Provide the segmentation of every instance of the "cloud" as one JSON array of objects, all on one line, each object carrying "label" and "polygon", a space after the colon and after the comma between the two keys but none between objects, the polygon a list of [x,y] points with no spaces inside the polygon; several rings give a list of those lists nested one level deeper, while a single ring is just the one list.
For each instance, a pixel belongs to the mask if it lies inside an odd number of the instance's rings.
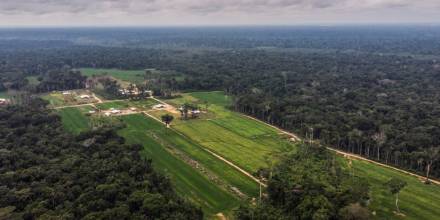
[{"label": "cloud", "polygon": [[270,16],[274,19],[279,18],[298,18],[298,16],[311,17],[318,15],[326,15],[330,18],[337,18],[341,13],[347,16],[353,15],[355,17],[360,13],[382,13],[393,12],[392,15],[398,14],[402,17],[408,16],[408,12],[423,16],[425,11],[431,11],[436,8],[440,8],[440,0],[373,0],[0,0],[0,19],[12,17],[21,21],[28,19],[37,19],[43,17],[63,18],[61,15],[75,17],[79,20],[92,20],[100,18],[110,18],[116,20],[130,20],[125,16],[157,20],[161,17],[172,22],[173,18],[177,22],[186,19],[193,20],[202,19],[206,16],[219,16],[214,19],[221,20],[228,16],[245,19],[256,19]]}]

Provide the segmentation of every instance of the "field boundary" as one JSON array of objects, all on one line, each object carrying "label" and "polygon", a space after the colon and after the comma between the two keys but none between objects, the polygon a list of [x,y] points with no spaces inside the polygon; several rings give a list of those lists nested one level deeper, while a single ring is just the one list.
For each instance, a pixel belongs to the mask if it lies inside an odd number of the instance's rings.
[{"label": "field boundary", "polygon": [[[257,183],[263,185],[261,186],[267,187],[267,185],[254,176],[248,172],[244,170],[230,161],[204,147],[200,147],[200,148],[209,153],[215,157],[219,159],[235,169],[241,173],[247,176]],[[157,121],[165,125],[165,123],[155,117],[147,112],[141,112],[145,115],[152,118]],[[173,129],[173,131],[182,136],[186,137],[187,136],[183,134],[176,130],[171,127],[168,129]]]},{"label": "field boundary", "polygon": [[[359,155],[354,154],[345,152],[331,147],[325,146],[328,150],[332,151],[345,157],[353,158],[359,160],[364,161],[381,166],[387,168],[406,174],[421,179],[425,179],[426,177],[398,168],[385,164],[366,158]],[[242,114],[246,117],[262,123],[266,125],[276,129],[281,132],[288,135],[294,139],[296,141],[302,141],[302,139],[297,135],[291,132],[282,129],[276,126],[267,123],[257,118],[248,115]],[[440,185],[440,181],[435,180],[433,179],[429,179],[429,181],[437,185]]]}]

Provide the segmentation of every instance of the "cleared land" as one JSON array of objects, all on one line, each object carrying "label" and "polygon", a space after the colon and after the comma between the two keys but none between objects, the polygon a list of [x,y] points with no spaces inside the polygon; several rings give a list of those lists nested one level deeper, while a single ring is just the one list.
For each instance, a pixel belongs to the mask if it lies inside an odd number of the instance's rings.
[{"label": "cleared land", "polygon": [[[417,178],[391,169],[382,167],[365,161],[354,160],[353,165],[355,174],[367,180],[371,186],[371,194],[372,198],[370,206],[371,210],[376,212],[377,219],[439,219],[440,215],[440,187],[437,185],[427,185]],[[406,216],[405,218],[399,217],[393,214],[395,208],[394,197],[388,190],[384,184],[393,177],[398,177],[406,181],[408,184],[402,191],[399,196],[399,206],[401,210]]]},{"label": "cleared land", "polygon": [[197,92],[199,93],[183,94],[181,98],[170,100],[170,103],[177,105],[187,102],[203,103],[199,105],[203,108],[206,100],[208,103],[208,113],[214,114],[209,118],[204,118],[184,121],[183,123],[177,123],[172,127],[201,145],[229,160],[233,161],[237,165],[251,173],[256,172],[259,168],[270,166],[278,153],[294,150],[295,146],[286,138],[279,134],[277,130],[260,122],[248,119],[242,115],[226,109],[226,106],[230,104],[230,98],[221,92]]},{"label": "cleared land", "polygon": [[[256,164],[266,165],[267,157],[263,157],[265,150],[256,146],[274,146],[275,142],[273,140],[275,133],[280,133],[275,129],[267,129],[268,126],[262,123],[229,111],[219,106],[225,106],[229,105],[228,98],[221,92],[201,92],[195,93],[183,94],[182,97],[174,100],[166,101],[179,106],[185,102],[202,103],[205,101],[212,103],[208,109],[216,115],[208,120],[193,120],[177,123],[174,127],[205,147],[213,150],[237,164],[252,163],[256,163],[253,165],[242,165],[248,168],[256,167]],[[376,214],[374,219],[437,219],[440,215],[440,187],[436,185],[427,185],[417,178],[389,168],[383,167],[365,161],[353,160],[353,167],[356,175],[368,181],[371,186],[371,198],[370,209]],[[384,184],[393,177],[398,177],[403,179],[408,182],[408,186],[401,191],[399,206],[406,217],[402,217],[396,216],[393,212],[395,209],[394,198]],[[242,151],[230,146],[238,146],[246,151],[245,155],[249,153],[248,149],[245,144],[252,143],[254,137],[259,145],[251,145],[256,152],[249,152],[258,159],[248,160],[247,156],[242,156]],[[242,145],[235,145],[237,140],[237,136],[243,138],[238,142]],[[278,139],[283,146],[284,139]],[[340,156],[341,161],[347,160]]]},{"label": "cleared land", "polygon": [[85,68],[81,68],[80,70],[82,74],[82,75],[89,76],[89,77],[95,75],[108,75],[120,80],[129,82],[133,83],[137,83],[145,81],[144,76],[146,71],[142,70],[128,70],[108,69],[103,69]]},{"label": "cleared land", "polygon": [[148,134],[148,131],[166,129],[163,125],[151,119],[137,113],[136,115],[122,116],[122,120],[126,123],[127,127],[119,132],[130,143],[142,144],[144,148],[143,154],[147,157],[153,159],[155,166],[164,172],[168,174],[175,184],[178,192],[191,200],[202,206],[204,210],[211,214],[226,211],[238,205],[239,201],[229,193],[222,189],[195,170],[189,165],[174,156],[165,149],[153,136]]},{"label": "cleared land", "polygon": [[[58,107],[65,106],[78,105],[90,103],[94,103],[98,102],[98,101],[90,91],[86,90],[76,90],[72,91],[67,92],[69,93],[64,94],[61,92],[54,92],[48,93],[42,96],[41,98],[48,101],[50,107]],[[82,95],[86,95],[89,97],[87,98],[81,98]]]},{"label": "cleared land", "polygon": [[[199,103],[200,107],[204,108],[205,100],[209,103],[207,116],[196,119],[184,121],[177,118],[173,121],[173,128],[185,135],[183,136],[170,129],[166,129],[159,122],[141,115],[131,115],[121,117],[129,126],[121,131],[121,135],[132,141],[143,144],[145,148],[144,154],[157,162],[158,168],[167,172],[175,184],[179,193],[200,204],[205,204],[204,209],[213,214],[219,210],[229,210],[240,202],[220,187],[221,183],[217,183],[212,186],[204,186],[198,185],[203,183],[212,185],[215,180],[210,179],[165,149],[177,149],[196,161],[217,177],[222,177],[223,182],[236,187],[242,192],[249,195],[256,195],[257,185],[252,181],[216,158],[201,149],[207,148],[247,170],[253,171],[262,166],[269,166],[272,161],[270,156],[276,156],[277,152],[294,148],[285,134],[281,134],[279,130],[234,112],[229,111],[225,106],[229,105],[230,99],[221,92],[201,92],[195,93],[183,94],[181,98],[166,101],[177,106],[187,102]],[[371,186],[371,199],[370,208],[375,214],[375,219],[437,219],[440,214],[440,187],[436,185],[426,185],[416,178],[394,170],[363,161],[353,160],[354,174],[365,179]],[[394,198],[384,185],[391,177],[399,177],[408,182],[408,186],[401,192],[399,205],[406,217],[398,217],[393,212],[395,208]],[[85,117],[77,112],[62,117],[78,118]],[[225,198],[211,192],[210,187],[217,188]],[[164,112],[156,111],[154,116],[158,117]],[[70,126],[81,126],[75,123],[66,123]],[[346,159],[341,156],[340,160],[345,164]]]},{"label": "cleared land", "polygon": [[88,117],[84,114],[88,111],[93,109],[93,108],[89,106],[86,106],[82,107],[73,107],[65,108],[58,110],[59,113],[61,117],[63,125],[64,126],[66,130],[75,134],[78,134],[83,131],[90,129],[90,125]]},{"label": "cleared land", "polygon": [[134,107],[140,110],[147,110],[151,109],[151,107],[160,103],[153,99],[145,99],[147,100],[131,101],[126,100],[120,101],[116,101],[100,103],[95,105],[98,109],[105,110],[112,109],[110,108],[120,109],[124,109]]}]

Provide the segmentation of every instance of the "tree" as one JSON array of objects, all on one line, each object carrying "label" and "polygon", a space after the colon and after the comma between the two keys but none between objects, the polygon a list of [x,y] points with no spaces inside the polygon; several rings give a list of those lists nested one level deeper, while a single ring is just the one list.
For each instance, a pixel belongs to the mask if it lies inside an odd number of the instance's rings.
[{"label": "tree", "polygon": [[433,165],[433,163],[440,159],[440,147],[432,147],[426,150],[425,149],[425,154],[427,163],[426,170],[426,183],[429,183],[429,175]]},{"label": "tree", "polygon": [[370,215],[369,210],[363,207],[358,203],[353,203],[355,204],[351,204],[343,208],[339,211],[340,219],[345,220],[366,220],[370,219]]},{"label": "tree", "polygon": [[161,116],[162,121],[166,124],[167,127],[169,127],[169,125],[172,121],[174,118],[175,117],[169,114],[166,114]]},{"label": "tree", "polygon": [[400,210],[398,205],[399,199],[399,195],[400,191],[408,184],[405,181],[398,178],[393,178],[386,183],[391,193],[396,196],[396,200],[395,202],[396,208],[398,213],[400,213]]}]

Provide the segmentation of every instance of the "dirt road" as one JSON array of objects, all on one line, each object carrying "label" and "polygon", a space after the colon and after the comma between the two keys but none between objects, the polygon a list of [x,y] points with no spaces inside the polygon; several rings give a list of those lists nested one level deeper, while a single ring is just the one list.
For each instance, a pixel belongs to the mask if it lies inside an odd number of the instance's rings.
[{"label": "dirt road", "polygon": [[[329,147],[325,147],[328,149],[338,154],[351,158],[364,161],[378,165],[384,167],[412,176],[413,176],[420,179],[424,179],[425,177],[419,175],[408,171],[404,170],[385,164],[365,158],[361,156],[345,152],[334,148]],[[256,118],[246,115],[244,115],[245,117],[258,121],[258,122],[266,124],[266,125],[276,129],[282,133],[288,135],[297,141],[301,141],[301,140],[297,135],[279,128],[273,125],[267,123]],[[440,185],[440,181],[430,179],[431,182],[435,184]]]}]

